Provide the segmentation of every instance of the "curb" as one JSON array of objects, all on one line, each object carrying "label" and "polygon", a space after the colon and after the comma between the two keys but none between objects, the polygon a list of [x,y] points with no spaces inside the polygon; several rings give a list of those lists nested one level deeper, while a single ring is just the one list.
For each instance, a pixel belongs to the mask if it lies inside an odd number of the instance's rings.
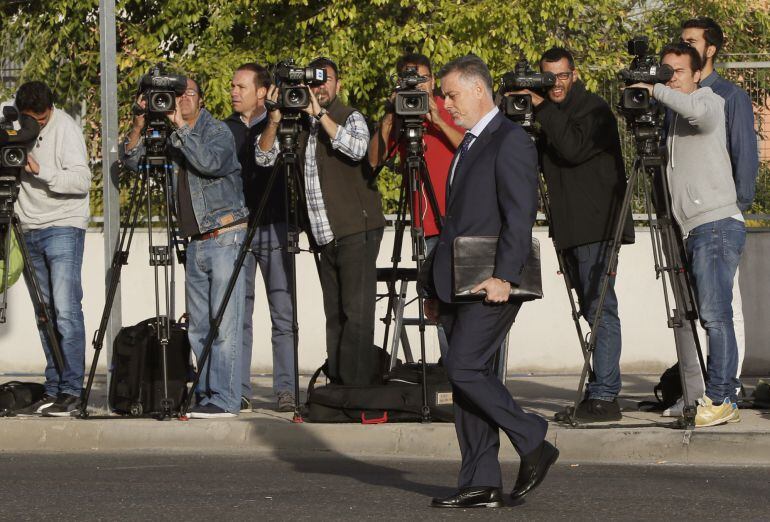
[{"label": "curb", "polygon": [[[424,458],[444,460],[459,460],[459,451],[453,425],[440,423],[425,425],[408,423],[375,425],[345,424],[293,424],[286,418],[271,414],[256,413],[229,420],[158,421],[151,419],[107,418],[75,419],[9,418],[0,420],[0,452],[100,452],[143,451],[263,454],[278,455],[323,453],[349,457]],[[562,463],[645,464],[666,463],[712,465],[770,465],[770,432],[747,429],[739,430],[733,425],[693,431],[678,430],[660,427],[576,429],[550,424],[548,439],[560,449]],[[509,462],[519,460],[507,443],[502,443],[500,459]]]}]

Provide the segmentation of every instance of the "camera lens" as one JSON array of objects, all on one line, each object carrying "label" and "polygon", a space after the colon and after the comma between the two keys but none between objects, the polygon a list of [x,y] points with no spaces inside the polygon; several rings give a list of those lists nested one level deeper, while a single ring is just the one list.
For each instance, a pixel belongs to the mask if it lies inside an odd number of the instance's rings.
[{"label": "camera lens", "polygon": [[422,100],[418,97],[411,96],[409,97],[405,97],[404,100],[404,106],[409,109],[416,109],[420,108],[421,104],[420,101]]},{"label": "camera lens", "polygon": [[163,92],[161,93],[155,93],[152,97],[150,104],[152,109],[157,112],[164,112],[173,110],[174,106],[174,100],[171,93]]},{"label": "camera lens", "polygon": [[515,110],[523,112],[527,110],[529,106],[527,97],[516,96],[513,100],[513,106]]},{"label": "camera lens", "polygon": [[4,166],[11,167],[21,167],[25,165],[26,161],[26,155],[24,149],[16,147],[7,148],[2,151],[2,162]]}]

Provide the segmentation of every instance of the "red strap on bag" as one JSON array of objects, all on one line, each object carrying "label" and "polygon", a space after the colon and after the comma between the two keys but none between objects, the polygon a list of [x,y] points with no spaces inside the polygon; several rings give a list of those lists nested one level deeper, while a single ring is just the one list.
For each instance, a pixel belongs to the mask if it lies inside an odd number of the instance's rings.
[{"label": "red strap on bag", "polygon": [[388,415],[386,410],[381,417],[368,419],[366,417],[366,413],[364,412],[361,413],[361,423],[365,425],[379,424],[388,423]]}]

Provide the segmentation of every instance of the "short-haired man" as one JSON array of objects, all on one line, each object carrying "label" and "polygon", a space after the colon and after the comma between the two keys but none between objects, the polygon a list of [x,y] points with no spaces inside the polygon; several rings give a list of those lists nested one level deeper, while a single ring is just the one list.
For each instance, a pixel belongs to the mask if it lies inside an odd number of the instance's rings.
[{"label": "short-haired man", "polygon": [[[447,63],[439,73],[447,108],[456,124],[468,130],[449,169],[446,219],[430,265],[432,288],[440,303],[426,301],[426,311],[432,319],[438,316],[447,333],[449,348],[444,362],[453,390],[455,423],[462,459],[457,492],[445,498],[434,498],[431,506],[445,508],[502,507],[502,478],[498,457],[500,428],[506,434],[521,458],[519,474],[511,496],[518,500],[540,484],[549,468],[558,457],[558,451],[545,440],[547,423],[541,416],[523,411],[494,373],[494,358],[518,313],[521,303],[509,301],[511,286],[519,284],[523,267],[531,247],[531,231],[537,211],[537,151],[524,130],[506,119],[495,106],[492,89],[493,82],[486,64],[475,55],[467,55]],[[452,289],[452,247],[454,239],[463,236],[498,236],[494,274],[471,290],[487,294],[484,301],[461,303],[454,300]]]},{"label": "short-haired man", "polygon": [[18,215],[32,266],[39,283],[44,303],[52,318],[64,361],[64,368],[56,368],[44,327],[38,327],[47,362],[45,372],[45,397],[19,413],[23,415],[40,413],[44,416],[67,416],[79,408],[84,375],[85,351],[85,328],[81,302],[83,295],[81,276],[85,234],[90,218],[89,194],[91,179],[86,146],[81,129],[67,113],[53,105],[53,93],[44,82],[33,81],[21,85],[16,93],[15,104],[20,113],[33,117],[41,127],[37,141],[28,156],[28,163],[21,177],[20,188],[15,210]]},{"label": "short-haired man", "polygon": [[[243,333],[241,411],[250,411],[252,391],[250,375],[253,341],[253,321],[256,269],[258,264],[262,274],[272,322],[273,390],[278,399],[277,411],[293,411],[295,405],[294,392],[295,387],[294,364],[294,336],[292,326],[293,306],[291,298],[288,269],[289,261],[286,247],[287,231],[285,200],[285,182],[279,172],[267,200],[267,204],[260,218],[252,244],[242,269],[245,275],[245,286],[246,302]],[[271,79],[266,68],[256,63],[245,63],[235,70],[231,83],[231,99],[234,113],[224,121],[234,136],[242,174],[245,200],[251,215],[251,219],[255,219],[259,204],[266,190],[272,168],[257,166],[255,162],[255,139],[263,132],[268,120],[265,102]]]},{"label": "short-haired man", "polygon": [[[581,314],[592,328],[600,297],[603,276],[607,273],[613,238],[626,187],[626,179],[616,118],[606,101],[587,90],[576,69],[573,55],[566,49],[554,46],[543,54],[540,61],[540,71],[553,73],[557,80],[544,96],[528,90],[535,108],[535,118],[540,126],[538,144],[542,169],[548,189],[551,219],[550,225],[557,249],[561,251],[569,278],[578,296]],[[621,330],[614,276],[611,276],[605,298],[600,323],[595,331],[596,343],[593,355],[593,377],[588,386],[587,398],[580,403],[574,415],[583,422],[619,421],[621,414],[616,398],[621,388],[620,360],[621,350]],[[622,243],[634,242],[633,223],[629,212],[624,223]]]},{"label": "short-haired man", "polygon": [[661,62],[675,70],[672,79],[665,85],[637,84],[633,87],[644,87],[661,103],[672,112],[667,133],[668,160],[666,174],[670,189],[673,215],[686,237],[686,249],[701,323],[708,333],[709,353],[707,368],[708,377],[704,396],[697,401],[696,427],[712,426],[739,420],[738,410],[734,406],[739,381],[736,377],[738,357],[731,304],[734,277],[744,247],[746,234],[744,221],[738,206],[730,158],[727,150],[724,99],[707,87],[697,88],[701,77],[701,57],[696,49],[686,43],[668,45],[661,51]]},{"label": "short-haired man", "polygon": [[[319,272],[326,318],[326,338],[329,376],[332,382],[350,385],[367,384],[380,380],[380,363],[373,350],[376,285],[376,261],[385,223],[379,193],[365,158],[370,136],[366,121],[360,112],[342,103],[338,95],[342,85],[337,65],[329,58],[316,58],[308,66],[326,69],[326,82],[310,86],[310,102],[301,121],[299,144],[310,237],[320,251]],[[256,146],[256,164],[264,166],[273,165],[278,157],[279,147],[276,137],[282,116],[281,110],[269,111],[269,121]],[[278,90],[272,85],[268,92],[268,99],[275,103],[278,98]]]},{"label": "short-haired man", "polygon": [[[204,108],[201,90],[195,81],[188,77],[186,90],[176,100],[176,110],[168,115],[176,130],[168,137],[167,153],[174,166],[172,180],[179,233],[190,239],[187,250],[185,280],[186,304],[189,317],[188,337],[196,357],[200,359],[213,317],[222,303],[247,228],[248,210],[245,206],[240,171],[233,135],[224,123],[217,120]],[[196,391],[198,402],[189,412],[190,418],[224,418],[237,416],[241,405],[241,358],[245,296],[244,273],[239,273],[205,368],[198,368],[202,376]],[[124,146],[124,162],[130,170],[138,171],[145,151],[142,134],[146,117],[139,115],[134,117],[132,128]]]},{"label": "short-haired man", "polygon": [[[724,37],[721,27],[711,18],[702,17],[685,20],[681,25],[681,40],[695,48],[700,55],[702,67],[700,87],[709,87],[724,100],[727,144],[737,196],[737,204],[741,211],[748,211],[754,198],[759,162],[752,104],[748,94],[742,89],[719,75],[714,68],[715,60],[723,45]],[[690,397],[702,396],[705,386],[691,331],[687,329],[676,329],[677,337],[682,349],[683,359],[680,363],[680,369],[683,373]],[[745,335],[739,279],[739,270],[736,270],[732,299],[733,317],[738,355],[736,379],[740,377],[745,351]],[[683,402],[681,398],[675,405],[665,411],[664,415],[681,416]]]}]

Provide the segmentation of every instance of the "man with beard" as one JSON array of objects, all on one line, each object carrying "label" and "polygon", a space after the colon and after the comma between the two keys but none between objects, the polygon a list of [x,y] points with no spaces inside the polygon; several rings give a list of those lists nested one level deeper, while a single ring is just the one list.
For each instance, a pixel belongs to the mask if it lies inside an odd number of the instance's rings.
[{"label": "man with beard", "polygon": [[[727,145],[737,197],[737,205],[742,212],[750,209],[755,193],[755,187],[759,164],[756,133],[754,127],[754,116],[751,99],[744,90],[720,76],[714,69],[714,61],[724,42],[724,37],[721,27],[711,18],[701,17],[687,20],[682,23],[681,41],[693,46],[700,56],[702,66],[699,87],[709,87],[724,100]],[[692,334],[688,329],[675,329],[682,352],[680,368],[684,375],[689,397],[701,397],[706,390]],[[736,268],[732,299],[733,322],[738,353],[736,380],[740,377],[745,351],[745,335],[739,279],[739,270]],[[684,400],[680,398],[677,403],[663,412],[663,416],[681,416]],[[705,331],[701,328],[697,328],[701,346],[706,347]]]},{"label": "man with beard", "polygon": [[[376,260],[385,222],[379,193],[365,157],[370,136],[365,119],[360,112],[342,103],[338,96],[342,86],[337,65],[329,58],[317,58],[310,63],[309,67],[326,69],[326,82],[310,86],[310,104],[305,108],[298,140],[305,196],[309,238],[320,253],[319,273],[326,317],[326,336],[329,377],[332,382],[350,385],[365,385],[379,380],[379,361],[373,349],[376,284]],[[275,105],[268,115],[269,121],[263,133],[259,136],[255,158],[258,165],[267,166],[275,163],[280,147],[275,137],[283,114]],[[274,85],[268,90],[268,101],[277,102],[279,91]]]},{"label": "man with beard", "polygon": [[[552,217],[551,229],[557,249],[561,251],[567,272],[579,298],[581,315],[593,326],[599,300],[602,280],[607,271],[614,232],[626,188],[626,179],[616,118],[608,104],[600,97],[587,91],[578,74],[572,54],[564,48],[554,47],[544,53],[540,62],[541,71],[555,74],[556,82],[544,97],[533,91],[521,91],[531,95],[537,121],[540,125],[539,147],[541,166],[547,185]],[[619,361],[621,352],[621,332],[614,276],[611,276],[596,334],[596,345],[593,354],[593,378],[588,386],[588,395],[578,406],[576,418],[584,422],[619,421],[621,414],[616,398],[621,388]],[[630,212],[624,224],[622,243],[631,243],[635,240]]]},{"label": "man with beard", "polygon": [[[214,315],[223,301],[247,229],[248,211],[244,203],[241,175],[233,137],[225,124],[217,120],[204,108],[201,89],[196,82],[188,78],[186,90],[176,100],[176,110],[167,116],[176,128],[167,140],[167,153],[174,166],[173,175],[174,198],[179,232],[190,239],[187,251],[185,277],[186,308],[189,315],[188,337],[196,358],[200,358]],[[244,277],[241,271],[233,289],[205,367],[199,369],[202,377],[196,389],[197,403],[189,412],[190,418],[225,418],[237,416],[241,405],[241,361],[244,303]],[[138,172],[145,147],[142,136],[145,120],[144,115],[136,115],[124,147],[123,161],[128,168]]]},{"label": "man with beard", "polygon": [[[285,182],[280,174],[275,180],[264,210],[260,217],[250,251],[244,262],[246,306],[244,315],[242,369],[241,411],[251,411],[252,390],[250,376],[253,341],[253,317],[255,297],[255,281],[257,264],[261,271],[267,296],[272,326],[273,390],[277,398],[277,411],[294,411],[294,335],[292,329],[293,306],[289,286],[287,239],[285,200]],[[231,84],[231,97],[234,113],[224,121],[235,138],[238,159],[241,165],[245,200],[252,219],[256,219],[259,204],[266,190],[272,168],[256,166],[254,150],[256,137],[264,130],[267,123],[265,101],[270,81],[268,69],[256,63],[245,63],[234,72]]]}]

